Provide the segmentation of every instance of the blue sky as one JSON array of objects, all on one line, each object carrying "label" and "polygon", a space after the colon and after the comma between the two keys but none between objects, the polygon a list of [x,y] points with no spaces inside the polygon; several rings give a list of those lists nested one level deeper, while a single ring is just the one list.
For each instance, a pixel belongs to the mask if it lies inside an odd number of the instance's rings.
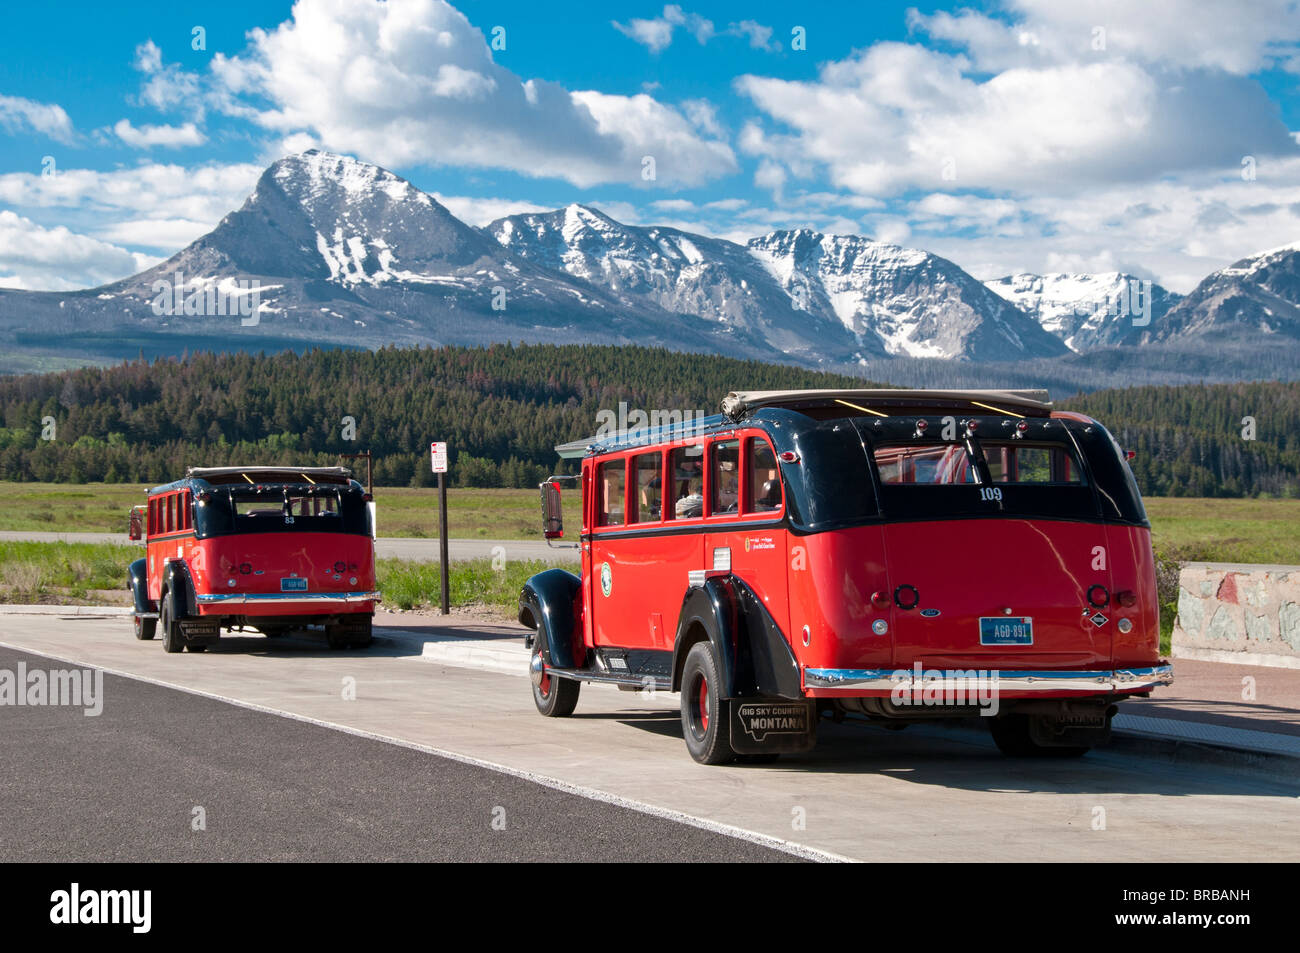
[{"label": "blue sky", "polygon": [[[378,163],[404,175],[475,225],[507,213],[583,202],[628,222],[665,224],[739,240],[785,226],[856,233],[942,253],[983,279],[1019,271],[1132,271],[1184,292],[1208,271],[1259,250],[1300,241],[1300,104],[1300,13],[1289,0],[1054,3],[1040,0],[960,6],[764,2],[571,4],[421,0],[300,0],[299,4],[234,2],[220,4],[134,3],[119,9],[81,2],[11,8],[0,61],[0,286],[61,289],[92,286],[133,272],[174,252],[240,204],[265,164],[286,153],[316,146]],[[655,179],[642,176],[646,154],[655,157]],[[797,27],[807,48],[791,49]]]}]

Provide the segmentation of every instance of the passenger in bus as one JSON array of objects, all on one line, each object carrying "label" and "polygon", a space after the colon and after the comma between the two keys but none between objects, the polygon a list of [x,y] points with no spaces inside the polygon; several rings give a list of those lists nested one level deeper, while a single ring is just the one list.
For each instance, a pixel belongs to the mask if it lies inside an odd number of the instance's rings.
[{"label": "passenger in bus", "polygon": [[685,455],[690,451],[700,449],[692,447],[674,451],[673,458],[676,495],[674,507],[674,516],[678,519],[699,517],[703,515],[703,469],[702,460],[697,456],[692,457]]}]

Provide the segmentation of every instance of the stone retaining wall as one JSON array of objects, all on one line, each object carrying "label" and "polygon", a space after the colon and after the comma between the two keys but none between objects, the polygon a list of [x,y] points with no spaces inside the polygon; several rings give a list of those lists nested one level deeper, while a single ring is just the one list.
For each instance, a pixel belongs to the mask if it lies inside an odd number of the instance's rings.
[{"label": "stone retaining wall", "polygon": [[1178,611],[1172,636],[1172,653],[1174,657],[1300,669],[1300,566],[1274,566],[1243,564],[1189,563],[1180,573]]}]

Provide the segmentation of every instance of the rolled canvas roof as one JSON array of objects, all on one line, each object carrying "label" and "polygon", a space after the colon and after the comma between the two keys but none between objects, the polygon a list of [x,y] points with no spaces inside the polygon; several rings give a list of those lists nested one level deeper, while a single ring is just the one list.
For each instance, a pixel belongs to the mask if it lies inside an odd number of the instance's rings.
[{"label": "rolled canvas roof", "polygon": [[911,408],[1005,410],[1036,415],[1046,415],[1051,409],[1048,392],[1044,390],[957,390],[923,389],[814,389],[785,391],[748,391],[730,392],[722,402],[722,412],[733,419],[763,407],[785,407],[791,409],[842,402],[846,402],[884,410],[890,408]]},{"label": "rolled canvas roof", "polygon": [[192,467],[187,469],[186,477],[205,480],[246,474],[250,477],[260,477],[270,482],[304,476],[314,479],[337,480],[348,480],[353,472],[347,467],[298,467],[276,466],[252,466],[250,467]]}]

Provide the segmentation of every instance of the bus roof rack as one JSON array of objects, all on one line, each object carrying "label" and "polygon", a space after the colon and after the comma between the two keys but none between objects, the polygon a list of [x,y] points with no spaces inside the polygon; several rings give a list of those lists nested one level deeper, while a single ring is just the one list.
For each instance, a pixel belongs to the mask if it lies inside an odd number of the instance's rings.
[{"label": "bus roof rack", "polygon": [[722,402],[723,413],[734,421],[761,408],[776,407],[794,410],[841,406],[883,416],[946,411],[966,411],[1002,413],[1017,416],[1048,416],[1052,407],[1047,390],[954,390],[932,389],[812,389],[783,391],[732,391]]}]

